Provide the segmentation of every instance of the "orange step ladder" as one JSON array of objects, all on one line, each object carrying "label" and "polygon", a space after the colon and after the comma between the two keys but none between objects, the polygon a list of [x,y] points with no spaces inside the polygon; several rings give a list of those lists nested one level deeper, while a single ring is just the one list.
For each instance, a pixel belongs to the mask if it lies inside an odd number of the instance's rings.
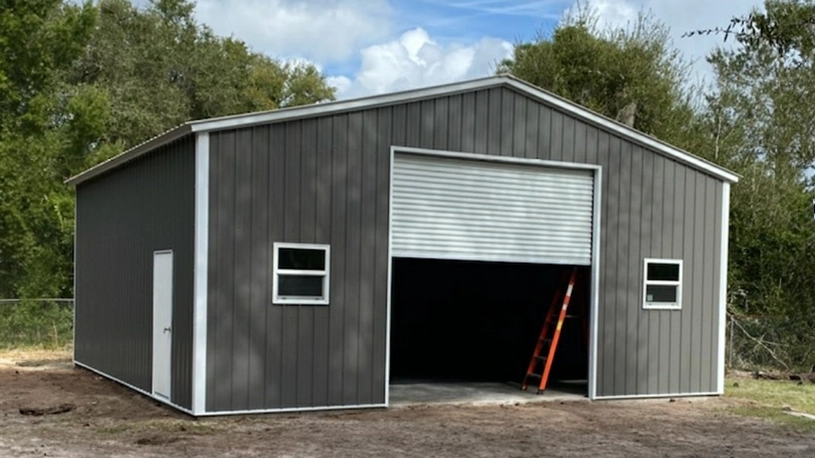
[{"label": "orange step ladder", "polygon": [[[554,358],[564,320],[567,318],[567,311],[577,278],[578,268],[574,267],[569,275],[566,271],[557,289],[547,314],[525,376],[522,385],[522,390],[527,390],[530,379],[540,379],[537,394],[543,393],[547,385],[550,371]],[[568,277],[568,282],[563,300],[556,323],[556,327],[551,335],[550,334],[556,309],[555,305],[561,296],[562,284]],[[539,363],[543,363],[543,372],[539,374],[534,371]],[[549,345],[545,356],[541,355],[546,345]],[[584,327],[584,333],[588,331]]]}]

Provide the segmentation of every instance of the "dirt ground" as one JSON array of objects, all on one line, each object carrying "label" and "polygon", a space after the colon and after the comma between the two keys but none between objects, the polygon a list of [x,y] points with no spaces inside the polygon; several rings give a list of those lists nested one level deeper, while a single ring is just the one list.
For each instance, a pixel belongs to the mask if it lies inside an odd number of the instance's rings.
[{"label": "dirt ground", "polygon": [[[734,400],[607,402],[549,403],[499,407],[419,407],[387,410],[216,418],[196,421],[82,369],[75,369],[62,354],[27,356],[0,354],[0,456],[109,457],[247,456],[256,457],[355,456],[477,457],[584,456],[634,457],[657,456],[815,456],[815,434],[729,413]],[[74,409],[65,413],[38,416],[22,415],[19,409],[46,409],[67,404]]]}]

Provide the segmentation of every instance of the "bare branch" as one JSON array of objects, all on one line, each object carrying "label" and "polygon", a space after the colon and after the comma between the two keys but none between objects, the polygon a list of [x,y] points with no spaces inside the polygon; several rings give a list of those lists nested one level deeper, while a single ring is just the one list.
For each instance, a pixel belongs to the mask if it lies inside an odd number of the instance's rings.
[{"label": "bare branch", "polygon": [[758,346],[762,348],[777,362],[784,367],[785,370],[789,370],[789,366],[781,359],[777,356],[773,350],[768,345],[780,346],[780,344],[773,342],[768,342],[763,339],[763,336],[760,338],[755,337],[748,332],[739,322],[734,316],[730,316],[733,322],[744,334],[748,338],[754,342]]}]

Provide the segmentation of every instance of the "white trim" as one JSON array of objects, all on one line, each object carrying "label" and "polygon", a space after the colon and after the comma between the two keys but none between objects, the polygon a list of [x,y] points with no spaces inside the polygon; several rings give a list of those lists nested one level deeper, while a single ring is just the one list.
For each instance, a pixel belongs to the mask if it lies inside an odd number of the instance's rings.
[{"label": "white trim", "polygon": [[324,277],[326,273],[326,269],[320,270],[308,270],[286,269],[277,269],[277,272],[284,275],[302,275],[308,277]]},{"label": "white trim", "polygon": [[138,392],[143,395],[192,416],[196,416],[192,411],[188,409],[173,403],[169,400],[160,396],[156,396],[148,392],[129,383],[123,381],[102,371],[85,364],[78,361],[74,361],[75,365],[83,368],[124,386]]},{"label": "white trim", "polygon": [[[596,379],[597,375],[598,335],[599,286],[600,256],[600,225],[602,201],[602,169],[600,165],[550,161],[546,160],[490,156],[467,153],[396,146],[392,145],[390,149],[388,237],[388,272],[385,382],[385,406],[389,405],[391,331],[392,267],[394,258],[392,252],[393,190],[393,171],[396,153],[425,155],[465,159],[518,164],[594,171],[594,183],[592,237],[591,275],[590,322],[589,370],[588,391],[589,399],[595,399],[597,388]],[[442,256],[435,256],[434,259],[448,259]],[[458,256],[453,256],[449,259],[463,259]],[[529,262],[539,263],[539,260]]]},{"label": "white trim", "polygon": [[726,328],[727,304],[727,284],[729,228],[730,187],[729,183],[723,183],[722,194],[722,202],[721,225],[722,225],[720,245],[720,266],[719,313],[719,330],[717,355],[718,357],[718,367],[717,394],[724,394],[725,372],[725,350]]},{"label": "white trim", "polygon": [[661,305],[651,304],[649,305],[647,304],[643,306],[643,310],[658,310],[677,311],[681,311],[682,309],[681,305],[675,305],[669,304]]},{"label": "white trim", "polygon": [[277,269],[277,273],[284,275],[312,276],[319,276],[321,277],[327,275],[327,269],[319,270],[308,270],[286,269]]},{"label": "white trim", "polygon": [[595,400],[624,400],[629,399],[633,400],[638,399],[655,399],[664,398],[687,397],[717,396],[721,393],[715,392],[692,392],[688,393],[679,393],[657,394],[633,395],[621,395],[601,396],[597,396]]},{"label": "white trim", "polygon": [[76,318],[77,296],[77,260],[78,244],[77,246],[78,222],[77,218],[79,201],[75,195],[74,204],[74,223],[73,246],[73,288],[72,317],[72,361],[76,364],[76,329],[77,325]]},{"label": "white trim", "polygon": [[597,387],[597,382],[599,319],[599,293],[601,236],[600,238],[601,224],[602,192],[602,169],[595,170],[594,197],[593,205],[592,246],[591,277],[590,317],[589,315],[590,334],[588,380],[588,396],[590,400],[596,399]]},{"label": "white trim", "polygon": [[388,403],[333,406],[302,407],[286,408],[259,409],[251,410],[217,411],[208,411],[196,412],[173,403],[162,397],[155,396],[144,390],[101,371],[78,361],[74,361],[74,364],[102,376],[153,399],[187,414],[197,417],[214,416],[239,415],[250,414],[277,413],[318,411],[331,410],[346,410],[376,408],[388,408]]},{"label": "white trim", "polygon": [[331,247],[327,244],[323,244],[301,243],[279,242],[275,242],[274,244],[276,248],[293,248],[315,250],[325,250]]},{"label": "white trim", "polygon": [[482,154],[420,148],[396,146],[391,146],[391,154],[398,153],[450,158],[480,161],[485,162],[496,162],[514,164],[527,165],[575,170],[601,170],[601,165],[591,164],[537,159],[531,158],[521,158],[501,156],[494,156]]},{"label": "white trim", "polygon": [[[405,250],[399,252],[398,258],[429,259],[436,259],[493,262],[507,262],[506,257],[499,255],[482,255],[474,256],[470,254],[443,253],[429,254],[425,252],[414,252]],[[561,257],[549,259],[544,262],[540,256],[531,256],[527,258],[523,257],[513,256],[512,262],[560,265],[574,265],[587,266],[591,263],[586,264],[585,259],[573,259]]]},{"label": "white trim", "polygon": [[395,150],[391,145],[389,156],[389,173],[388,180],[389,184],[388,197],[388,223],[387,227],[388,233],[387,299],[386,322],[386,347],[385,376],[385,405],[389,406],[390,402],[389,398],[391,341],[391,312],[392,280],[393,252],[392,254],[392,232],[393,210],[393,177]]},{"label": "white trim", "polygon": [[209,133],[198,133],[196,137],[195,180],[194,279],[193,340],[192,409],[196,416],[205,413],[206,395],[207,334],[208,294],[209,195],[209,164],[210,160],[209,139]]},{"label": "white trim", "polygon": [[456,93],[476,90],[498,86],[510,80],[505,76],[491,76],[467,81],[385,94],[354,99],[315,104],[298,107],[287,108],[268,111],[236,115],[190,122],[189,124],[193,132],[231,129],[281,121],[353,110],[367,109],[375,107],[409,101],[449,95]]},{"label": "white trim", "polygon": [[[273,296],[272,300],[273,304],[280,305],[294,304],[301,305],[328,305],[330,302],[330,245],[324,244],[292,243],[275,242],[273,246]],[[298,275],[319,276],[323,277],[323,295],[318,297],[296,296],[279,296],[278,291],[278,278],[282,275]],[[284,248],[311,250],[320,250],[324,252],[324,270],[319,270],[280,269],[278,266],[279,256],[279,249]]]},{"label": "white trim", "polygon": [[75,186],[84,181],[120,165],[157,147],[177,139],[187,134],[247,127],[262,124],[363,109],[495,87],[507,86],[584,121],[652,149],[727,182],[737,182],[739,178],[736,174],[716,165],[578,105],[510,75],[499,75],[490,77],[420,89],[356,99],[237,115],[189,122],[133,148],[111,159],[66,180],[66,184]]},{"label": "white trim", "polygon": [[[682,310],[683,265],[683,259],[678,259],[644,258],[643,263],[642,303],[642,308],[646,310],[673,310],[678,311]],[[671,264],[678,265],[679,269],[677,281],[660,280],[648,280],[648,264],[656,264]],[[660,302],[649,302],[647,299],[647,285],[672,286],[677,287],[676,302],[672,303]]]},{"label": "white trim", "polygon": [[388,408],[387,404],[367,404],[353,405],[331,406],[303,407],[281,408],[246,410],[222,411],[210,411],[203,413],[197,416],[204,417],[217,416],[240,415],[266,414],[273,413],[309,412],[316,411],[369,409],[380,408]]}]

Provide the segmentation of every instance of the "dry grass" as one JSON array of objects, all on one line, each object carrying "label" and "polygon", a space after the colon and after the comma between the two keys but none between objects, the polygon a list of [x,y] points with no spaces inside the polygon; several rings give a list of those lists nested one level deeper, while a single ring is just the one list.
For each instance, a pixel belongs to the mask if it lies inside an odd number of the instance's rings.
[{"label": "dry grass", "polygon": [[72,346],[65,346],[65,347],[54,349],[47,349],[32,347],[21,348],[3,349],[0,350],[0,358],[4,359],[23,360],[42,360],[46,359],[61,360],[70,360],[72,357]]},{"label": "dry grass", "polygon": [[815,414],[815,384],[804,382],[803,384],[793,381],[758,380],[744,377],[726,379],[725,397],[740,401],[733,409],[734,413],[745,416],[769,419],[783,424],[815,431],[815,421],[809,419],[791,416],[783,411],[789,409],[800,412]]},{"label": "dry grass", "polygon": [[815,414],[815,384],[806,382],[800,385],[794,381],[783,381],[759,380],[748,378],[739,378],[737,379],[729,379],[726,384],[725,396],[753,401],[767,407],[780,408],[788,407],[797,411]]}]

